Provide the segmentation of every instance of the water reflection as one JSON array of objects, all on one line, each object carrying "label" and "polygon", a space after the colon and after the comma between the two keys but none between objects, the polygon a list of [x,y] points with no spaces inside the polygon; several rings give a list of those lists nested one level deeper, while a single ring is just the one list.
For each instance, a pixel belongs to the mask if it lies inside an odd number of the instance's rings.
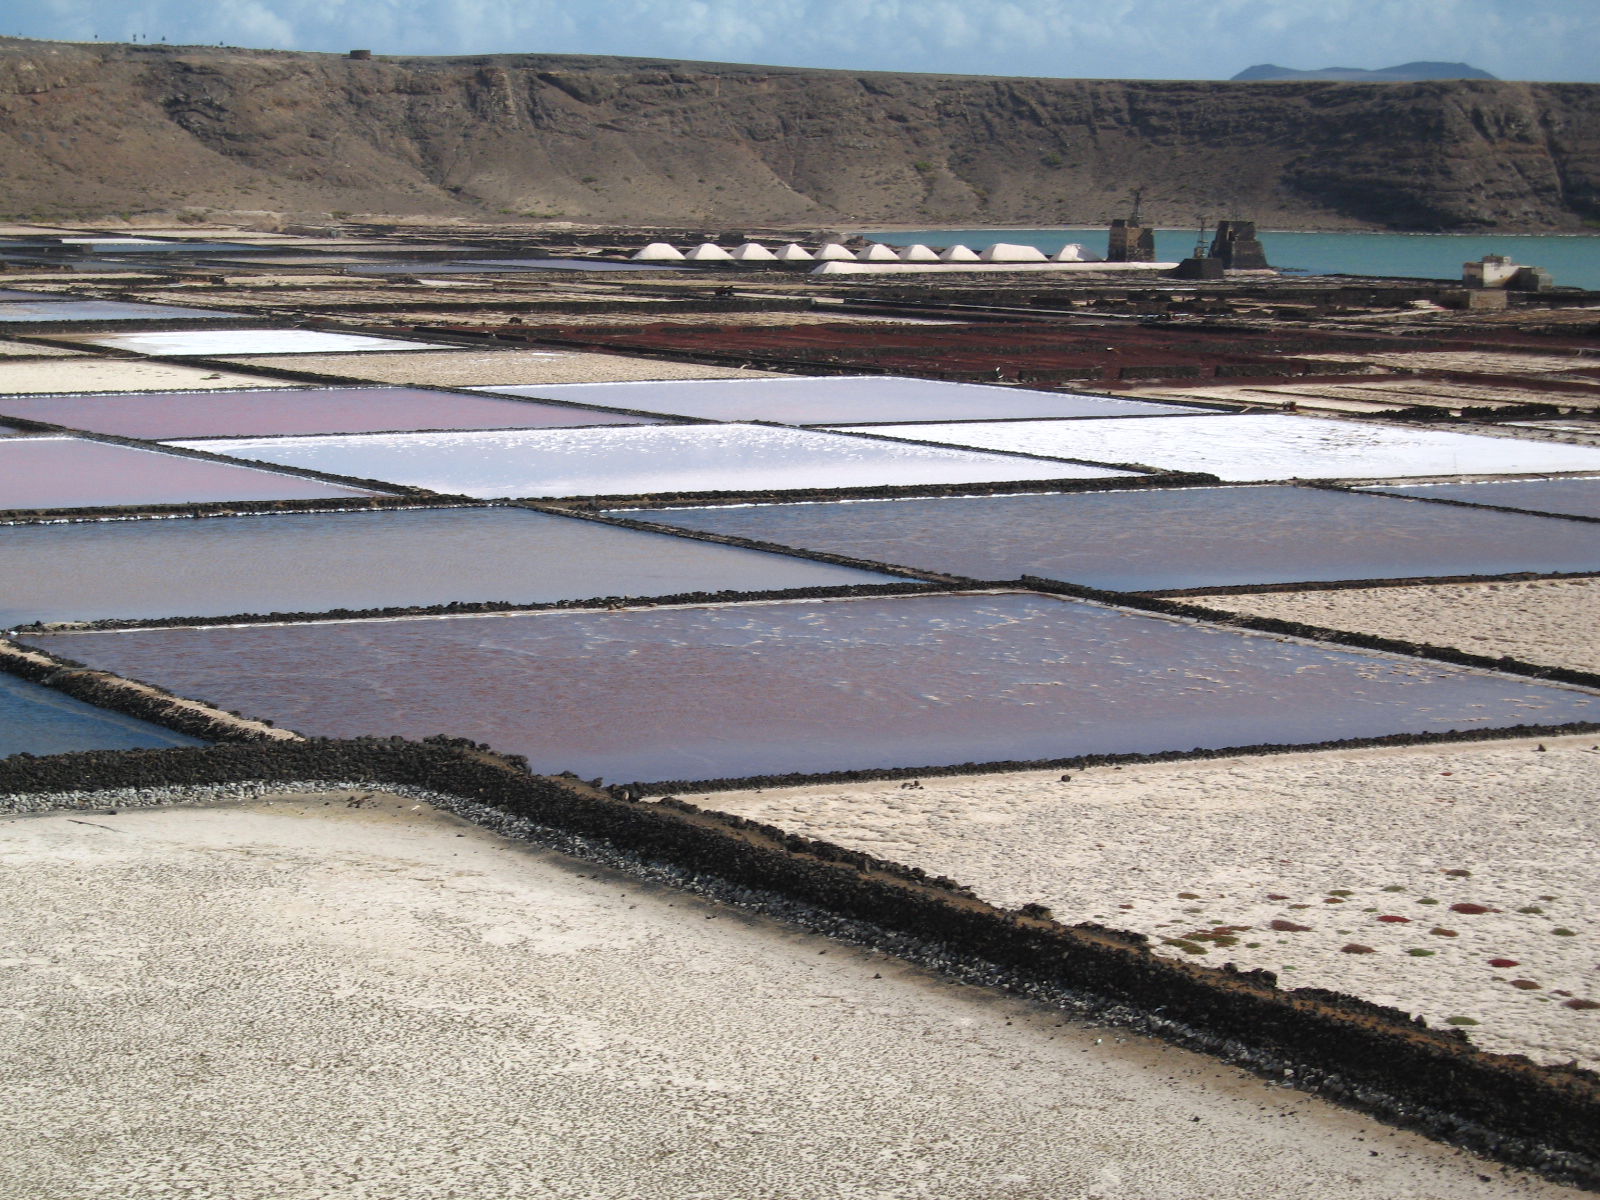
[{"label": "water reflection", "polygon": [[198,740],[126,716],[91,706],[54,690],[0,673],[0,757],[21,753],[44,755],[90,750],[114,750],[203,744]]}]

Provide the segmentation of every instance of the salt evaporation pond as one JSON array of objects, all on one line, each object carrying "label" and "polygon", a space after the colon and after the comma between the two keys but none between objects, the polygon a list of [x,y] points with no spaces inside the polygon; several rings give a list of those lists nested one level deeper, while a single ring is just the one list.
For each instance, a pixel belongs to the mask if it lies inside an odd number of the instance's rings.
[{"label": "salt evaporation pond", "polygon": [[1042,759],[1103,752],[1147,752],[1266,743],[1300,744],[1373,735],[1587,721],[1600,716],[1600,694],[1465,669],[1325,646],[1040,595],[1011,593],[780,602],[654,609],[30,635],[23,642],[316,736],[455,734],[529,757],[532,769],[633,782]]},{"label": "salt evaporation pond", "polygon": [[[92,344],[154,356],[206,356],[300,354],[339,352],[440,350],[452,348],[443,344],[364,335],[296,329],[227,329],[116,334],[83,339]],[[216,318],[216,312],[205,314]]]},{"label": "salt evaporation pond", "polygon": [[1136,463],[1164,469],[1212,473],[1227,481],[1281,480],[1295,478],[1371,478],[1582,471],[1600,469],[1600,448],[1349,421],[1265,414],[1171,418],[1162,420],[1042,421],[1016,423],[873,426],[868,432],[971,447],[1115,463]]},{"label": "salt evaporation pond", "polygon": [[346,273],[353,275],[374,276],[401,274],[420,276],[485,273],[509,273],[544,270],[574,270],[604,272],[681,271],[688,269],[683,266],[568,258],[528,258],[518,259],[431,262],[409,261],[351,266]]},{"label": "salt evaporation pond", "polygon": [[1103,477],[1126,474],[1100,468],[809,431],[746,425],[698,425],[633,428],[416,434],[178,442],[234,456],[482,498],[668,494]]},{"label": "salt evaporation pond", "polygon": [[370,496],[372,492],[254,468],[69,437],[31,437],[0,440],[0,509],[43,509],[190,503],[212,501],[304,499],[331,497]]},{"label": "salt evaporation pond", "polygon": [[115,750],[200,745],[201,741],[154,725],[88,704],[46,687],[0,672],[0,758],[20,753],[45,755],[94,750]]},{"label": "salt evaporation pond", "polygon": [[551,399],[717,421],[773,421],[800,425],[908,421],[959,421],[1018,418],[1060,418],[1195,414],[1192,408],[1100,396],[1059,394],[1012,388],[888,376],[840,377],[699,380],[481,387],[472,390]]},{"label": "salt evaporation pond", "polygon": [[1367,490],[1424,499],[1437,499],[1506,507],[1552,514],[1600,518],[1600,477],[1576,479],[1472,482],[1468,483],[1375,487]]},{"label": "salt evaporation pond", "polygon": [[0,414],[105,434],[152,439],[358,433],[388,431],[523,428],[658,423],[654,420],[560,405],[477,396],[415,388],[373,386],[308,390],[288,389],[217,390],[201,393],[172,392],[77,395],[36,395],[0,400]]},{"label": "salt evaporation pond", "polygon": [[223,311],[198,309],[177,306],[66,298],[54,299],[37,297],[28,301],[0,301],[0,323],[36,323],[140,320],[154,321],[200,319],[228,319],[233,315]]},{"label": "salt evaporation pond", "polygon": [[615,596],[641,597],[727,591],[746,592],[893,582],[895,577],[791,557],[523,510],[460,508],[0,526],[0,629],[38,621],[218,616],[506,601],[524,604]]},{"label": "salt evaporation pond", "polygon": [[1268,485],[1002,496],[748,505],[724,507],[618,510],[614,515],[983,580],[1015,580],[1025,574],[1113,590],[1137,591],[1271,583],[1600,570],[1600,527],[1536,516],[1420,504],[1372,494]]}]

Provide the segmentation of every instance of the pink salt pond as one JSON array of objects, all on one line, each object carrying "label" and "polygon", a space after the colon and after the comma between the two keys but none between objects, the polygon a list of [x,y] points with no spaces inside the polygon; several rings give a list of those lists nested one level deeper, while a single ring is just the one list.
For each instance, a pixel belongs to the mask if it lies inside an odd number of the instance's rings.
[{"label": "pink salt pond", "polygon": [[375,493],[255,468],[167,454],[156,451],[65,437],[35,437],[0,439],[0,510],[18,510],[126,506],[234,500],[309,499],[371,495]]},{"label": "pink salt pond", "polygon": [[320,389],[267,389],[9,397],[0,402],[0,417],[18,417],[65,427],[126,437],[151,439],[567,427],[656,424],[658,420],[555,404],[404,387],[353,387]]}]

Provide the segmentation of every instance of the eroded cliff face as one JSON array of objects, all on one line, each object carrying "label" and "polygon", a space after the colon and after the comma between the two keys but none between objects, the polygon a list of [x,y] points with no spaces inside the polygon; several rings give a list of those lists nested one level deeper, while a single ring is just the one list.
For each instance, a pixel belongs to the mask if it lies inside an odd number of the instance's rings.
[{"label": "eroded cliff face", "polygon": [[350,60],[335,56],[202,48],[77,45],[0,40],[0,212],[76,215],[180,209],[346,210],[367,213],[499,213],[640,224],[739,223],[1066,224],[1124,215],[1131,187],[1145,186],[1145,213],[1163,223],[1188,224],[1200,213],[1309,227],[1575,229],[1600,216],[1600,86],[1461,81],[1408,84],[1162,82],[991,78],[820,71],[563,56]]}]

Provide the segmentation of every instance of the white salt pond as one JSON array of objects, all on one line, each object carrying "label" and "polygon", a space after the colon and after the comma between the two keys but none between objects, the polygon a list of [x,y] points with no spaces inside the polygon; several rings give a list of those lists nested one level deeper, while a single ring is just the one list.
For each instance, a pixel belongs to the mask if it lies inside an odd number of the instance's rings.
[{"label": "white salt pond", "polygon": [[194,356],[205,357],[239,355],[313,354],[333,352],[438,350],[449,348],[441,344],[365,335],[294,329],[230,329],[116,334],[82,339],[90,344],[155,356]]},{"label": "white salt pond", "polygon": [[227,318],[229,314],[216,310],[167,305],[63,298],[59,299],[41,299],[29,301],[0,301],[0,323],[34,323],[112,321],[156,321]]},{"label": "white salt pond", "polygon": [[1261,481],[1297,478],[1393,478],[1600,470],[1600,448],[1362,422],[1263,413],[1163,419],[873,426],[862,431],[947,444],[1111,463],[1135,463],[1163,469],[1212,473],[1227,481]]},{"label": "white salt pond", "polygon": [[1193,414],[1194,409],[1104,396],[1052,393],[1013,388],[888,376],[744,379],[501,386],[476,390],[720,421],[771,421],[802,425],[906,421],[959,421],[1018,418],[1063,418]]},{"label": "white salt pond", "polygon": [[486,498],[690,493],[1105,477],[1127,473],[1055,462],[819,432],[746,425],[706,425],[256,439],[223,439],[178,443],[238,457],[399,483],[443,493]]},{"label": "white salt pond", "polygon": [[323,1197],[656,1198],[715,1200],[1062,1200],[1066,1198],[1274,1200],[1288,1193],[1353,1200],[1551,1198],[1574,1193],[1171,1047],[938,979],[881,954],[868,953],[496,836],[409,799],[380,794],[354,809],[346,792],[266,798],[230,807],[73,812],[0,821],[4,876],[0,931],[21,969],[8,996],[9,1154],[0,1160],[0,1194],[20,1198],[186,1195],[252,1200]]}]

